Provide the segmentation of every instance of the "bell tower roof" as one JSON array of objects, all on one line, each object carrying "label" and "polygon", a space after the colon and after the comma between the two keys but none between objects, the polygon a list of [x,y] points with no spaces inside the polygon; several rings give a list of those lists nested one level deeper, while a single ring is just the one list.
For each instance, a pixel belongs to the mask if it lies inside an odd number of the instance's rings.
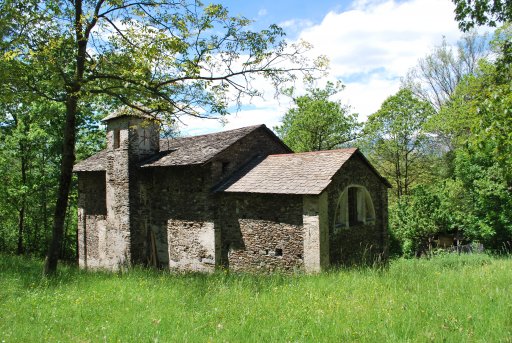
[{"label": "bell tower roof", "polygon": [[137,118],[154,121],[159,121],[156,117],[131,108],[125,106],[118,109],[101,120],[103,122],[109,122],[109,121],[121,118],[128,117],[132,117]]}]

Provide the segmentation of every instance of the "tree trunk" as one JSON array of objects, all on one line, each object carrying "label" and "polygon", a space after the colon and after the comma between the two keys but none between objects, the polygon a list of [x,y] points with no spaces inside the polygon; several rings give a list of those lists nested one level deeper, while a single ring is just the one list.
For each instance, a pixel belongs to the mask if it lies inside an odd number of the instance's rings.
[{"label": "tree trunk", "polygon": [[72,170],[75,159],[74,149],[75,147],[75,136],[76,116],[78,101],[78,97],[72,93],[68,98],[66,105],[66,120],[63,141],[63,153],[60,170],[60,175],[58,195],[55,208],[54,216],[54,220],[52,232],[52,239],[49,246],[44,267],[44,275],[50,275],[55,274],[57,268],[57,264],[61,249],[64,230],[65,217],[66,213],[72,175]]},{"label": "tree trunk", "polygon": [[[74,81],[67,86],[66,115],[66,120],[63,141],[63,154],[61,164],[58,196],[55,209],[52,236],[45,262],[44,271],[44,275],[52,275],[56,272],[59,255],[62,249],[62,243],[64,232],[65,219],[72,176],[72,172],[75,156],[76,117],[78,109],[78,105],[85,67],[87,44],[87,33],[85,36],[83,31],[82,0],[74,0],[75,16],[75,34],[77,47],[76,60],[76,67]],[[92,24],[89,24],[88,31],[92,30]],[[100,6],[102,1],[97,4]]]},{"label": "tree trunk", "polygon": [[[24,250],[23,243],[23,238],[25,221],[26,203],[26,191],[25,188],[22,194],[21,204],[20,208],[18,212],[18,231],[17,254],[19,255],[23,254]],[[23,140],[19,143],[20,152],[21,156],[21,184],[25,187],[27,183],[27,178],[26,174],[27,170],[27,158],[26,154],[27,150]],[[24,122],[24,135],[23,139],[27,137],[28,133],[26,128],[26,124]]]},{"label": "tree trunk", "polygon": [[18,236],[17,249],[17,253],[18,255],[22,255],[24,251],[23,244],[24,221],[25,213],[25,206],[23,202],[21,209],[19,210],[18,227]]}]

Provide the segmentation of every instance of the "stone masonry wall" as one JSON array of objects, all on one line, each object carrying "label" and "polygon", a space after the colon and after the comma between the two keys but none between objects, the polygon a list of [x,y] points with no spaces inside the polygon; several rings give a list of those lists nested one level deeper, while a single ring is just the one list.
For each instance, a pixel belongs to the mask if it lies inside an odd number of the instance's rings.
[{"label": "stone masonry wall", "polygon": [[106,211],[105,190],[105,172],[82,172],[78,174],[78,193],[78,244],[79,266],[82,268],[96,268],[100,266],[105,256]]},{"label": "stone masonry wall", "polygon": [[328,194],[324,192],[319,195],[307,195],[303,196],[303,220],[304,242],[304,268],[306,272],[318,272],[329,268],[329,238],[328,215]]},{"label": "stone masonry wall", "polygon": [[212,271],[215,265],[215,231],[213,225],[213,214],[211,210],[209,185],[210,169],[208,164],[204,166],[190,166],[166,168],[155,168],[147,172],[152,176],[144,178],[144,183],[151,195],[151,199],[142,207],[147,209],[150,218],[149,223],[149,228],[155,236],[160,265],[166,264],[169,268],[179,270]]},{"label": "stone masonry wall", "polygon": [[168,232],[168,241],[172,243],[169,246],[169,268],[176,270],[210,272],[214,271],[216,263],[216,242],[215,231],[213,222],[205,222],[187,221],[170,219],[167,226]]},{"label": "stone masonry wall", "polygon": [[220,205],[215,225],[220,228],[221,238],[221,262],[224,266],[236,271],[246,271],[251,270],[264,272],[278,270],[292,271],[303,268],[303,257],[304,253],[302,219],[302,196],[288,195],[256,194],[219,194]]},{"label": "stone masonry wall", "polygon": [[[83,206],[79,211],[79,242],[81,265],[115,269],[124,264],[149,264],[184,270],[212,271],[220,262],[224,253],[224,263],[236,270],[256,269],[265,270],[302,268],[303,263],[302,196],[250,196],[221,209],[225,204],[221,195],[212,193],[213,187],[256,156],[288,152],[287,148],[268,135],[265,128],[258,129],[238,141],[204,165],[145,168],[137,168],[137,162],[150,155],[155,148],[154,139],[145,143],[140,138],[149,133],[136,127],[127,117],[108,122],[108,154],[105,161],[107,171],[95,179],[91,173],[82,173],[80,196]],[[120,143],[118,149],[113,147],[114,130],[120,129]],[[233,227],[223,233],[218,215],[224,211],[225,227]],[[101,211],[92,210],[88,212],[86,206],[103,206]],[[236,250],[242,246],[250,248],[244,252]],[[228,240],[221,244],[221,238]]]},{"label": "stone masonry wall", "polygon": [[[205,271],[212,271],[220,262],[220,231],[214,223],[214,215],[218,198],[212,195],[212,187],[222,179],[228,177],[233,171],[238,169],[255,156],[283,152],[288,152],[286,148],[272,137],[262,128],[251,133],[232,145],[215,157],[215,159],[203,165],[145,168],[140,173],[138,190],[140,206],[137,217],[139,230],[143,233],[149,233],[154,235],[156,241],[158,258],[160,265],[168,264],[171,269]],[[144,248],[148,256],[150,247],[147,242]],[[150,217],[146,222],[141,219]]]},{"label": "stone masonry wall", "polygon": [[[367,165],[359,156],[354,155],[334,177],[327,190],[328,194],[329,216],[330,264],[334,266],[338,265],[371,264],[378,260],[387,258],[387,246],[388,242],[387,231],[387,188],[376,174],[371,171]],[[376,218],[373,224],[360,225],[347,228],[335,228],[335,215],[341,194],[348,185],[361,185],[367,189],[371,197],[375,211]]]}]

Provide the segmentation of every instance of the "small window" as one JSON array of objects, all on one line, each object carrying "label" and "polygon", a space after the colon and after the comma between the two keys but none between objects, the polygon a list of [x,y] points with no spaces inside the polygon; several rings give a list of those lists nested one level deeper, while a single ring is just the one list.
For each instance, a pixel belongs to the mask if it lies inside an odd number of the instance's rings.
[{"label": "small window", "polygon": [[113,147],[114,149],[118,149],[120,146],[120,129],[115,129],[113,133]]},{"label": "small window", "polygon": [[227,171],[230,163],[228,162],[222,162],[222,174],[225,174]]},{"label": "small window", "polygon": [[279,249],[275,249],[275,256],[282,256],[283,254],[283,250],[278,248]]}]

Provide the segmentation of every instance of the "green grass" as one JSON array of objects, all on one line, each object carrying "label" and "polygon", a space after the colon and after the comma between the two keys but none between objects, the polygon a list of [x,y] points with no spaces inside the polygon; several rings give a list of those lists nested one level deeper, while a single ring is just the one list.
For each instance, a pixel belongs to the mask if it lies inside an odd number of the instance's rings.
[{"label": "green grass", "polygon": [[0,342],[188,342],[367,342],[440,342],[512,342],[512,259],[481,255],[436,257],[430,260],[394,260],[386,270],[367,269],[335,271],[318,275],[258,275],[218,273],[211,275],[185,274],[179,275],[138,269],[123,273],[84,273],[72,267],[61,267],[59,275],[52,279],[41,279],[42,261],[0,255]]}]

